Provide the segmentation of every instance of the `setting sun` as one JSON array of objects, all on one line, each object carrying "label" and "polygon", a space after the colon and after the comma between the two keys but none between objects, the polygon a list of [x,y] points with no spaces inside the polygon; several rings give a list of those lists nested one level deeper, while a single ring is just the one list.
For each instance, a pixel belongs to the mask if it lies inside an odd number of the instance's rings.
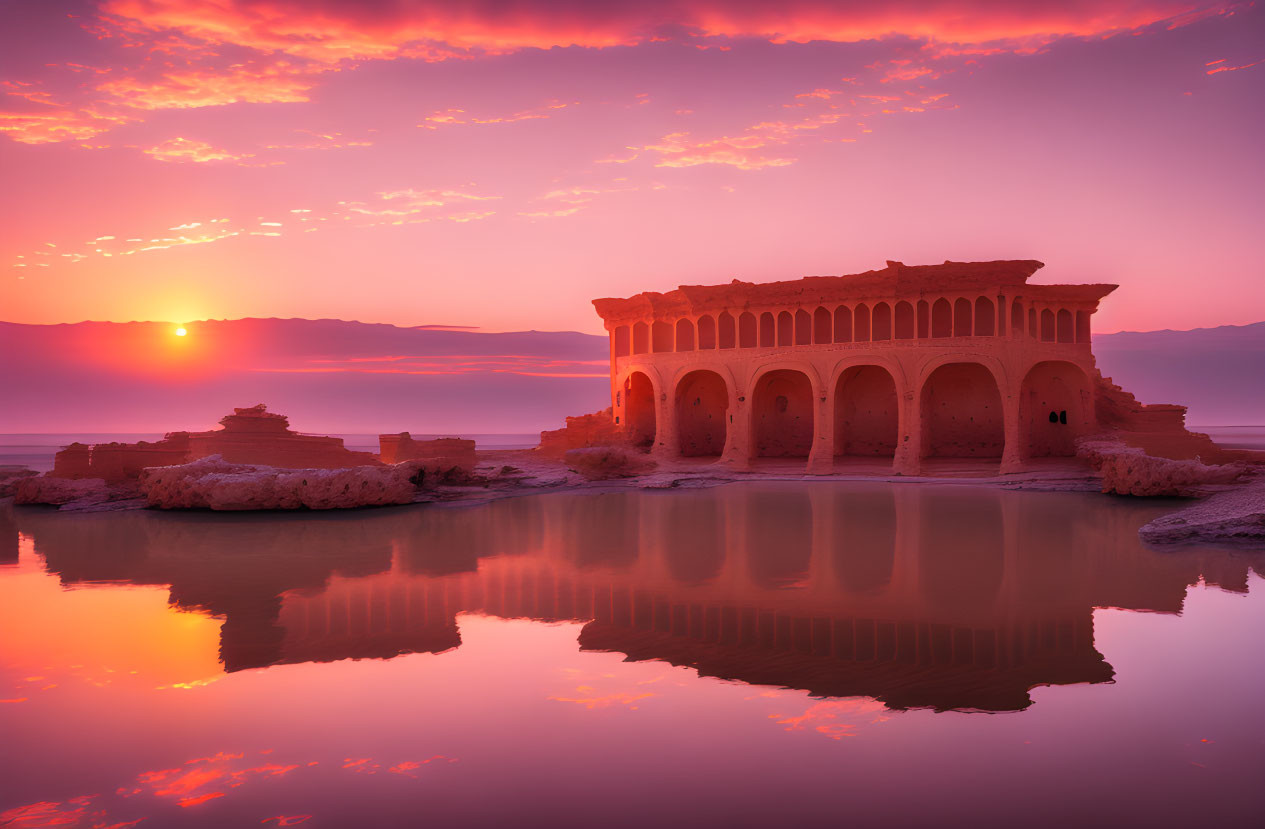
[{"label": "setting sun", "polygon": [[187,330],[183,327],[178,327],[175,331],[176,336],[180,336],[182,337],[187,335]]}]

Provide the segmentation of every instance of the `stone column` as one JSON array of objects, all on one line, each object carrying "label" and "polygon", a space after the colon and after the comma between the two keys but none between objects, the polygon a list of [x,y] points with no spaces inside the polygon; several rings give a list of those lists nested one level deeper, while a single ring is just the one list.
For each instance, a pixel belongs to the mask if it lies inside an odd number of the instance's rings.
[{"label": "stone column", "polygon": [[654,444],[650,454],[658,460],[671,460],[679,457],[679,445],[677,415],[677,410],[674,393],[661,391],[656,402],[656,431]]},{"label": "stone column", "polygon": [[1009,474],[1022,471],[1023,467],[1021,448],[1020,408],[1020,395],[1016,393],[1007,393],[1003,400],[1003,409],[1005,442],[1000,467],[1001,474]]},{"label": "stone column", "polygon": [[809,454],[806,471],[810,474],[832,474],[834,470],[834,456],[835,452],[834,439],[835,405],[834,397],[823,389],[813,391],[816,396],[814,402],[814,428],[813,443]]},{"label": "stone column", "polygon": [[898,402],[898,441],[893,462],[893,472],[901,475],[916,476],[920,474],[920,461],[922,450],[921,402],[916,389],[908,389],[903,391]]},{"label": "stone column", "polygon": [[751,406],[742,389],[738,388],[730,396],[730,406],[726,414],[730,421],[726,424],[726,440],[720,463],[738,470],[750,469],[751,451],[750,428]]}]

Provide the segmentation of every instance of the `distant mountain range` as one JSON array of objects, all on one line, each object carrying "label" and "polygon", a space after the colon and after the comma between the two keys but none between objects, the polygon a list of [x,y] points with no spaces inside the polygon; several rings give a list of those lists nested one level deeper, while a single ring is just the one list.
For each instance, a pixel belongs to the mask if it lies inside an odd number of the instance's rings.
[{"label": "distant mountain range", "polygon": [[[608,348],[606,338],[572,332],[493,333],[430,327],[410,328],[334,320],[246,319],[188,323],[186,336],[178,337],[172,324],[147,322],[40,325],[0,323],[0,433],[149,432],[209,428],[233,407],[265,402],[271,410],[288,414],[296,430],[326,433],[522,433],[560,426],[565,416],[595,411],[608,405]],[[1094,346],[1102,371],[1146,402],[1169,402],[1190,405],[1189,422],[1196,425],[1255,425],[1265,423],[1265,324],[1096,336]]]},{"label": "distant mountain range", "polygon": [[1094,336],[1094,349],[1101,372],[1147,403],[1180,403],[1188,406],[1187,423],[1197,426],[1265,424],[1265,321],[1252,324],[1178,331],[1124,332]]}]

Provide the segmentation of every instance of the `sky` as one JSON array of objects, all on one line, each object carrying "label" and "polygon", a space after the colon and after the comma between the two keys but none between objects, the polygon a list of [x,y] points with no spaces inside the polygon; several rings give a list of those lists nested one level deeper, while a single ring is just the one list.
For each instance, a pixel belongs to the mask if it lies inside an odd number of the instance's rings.
[{"label": "sky", "polygon": [[1265,218],[1265,6],[1259,2],[1080,0],[1047,4],[975,0],[867,2],[670,0],[515,0],[351,2],[340,0],[128,0],[0,2],[0,320],[25,323],[273,317],[333,318],[397,324],[471,326],[484,330],[603,330],[589,300],[692,284],[851,273],[903,262],[1035,258],[1047,263],[1033,281],[1119,283],[1094,320],[1099,332],[1244,324],[1265,318],[1265,269],[1259,232]]}]

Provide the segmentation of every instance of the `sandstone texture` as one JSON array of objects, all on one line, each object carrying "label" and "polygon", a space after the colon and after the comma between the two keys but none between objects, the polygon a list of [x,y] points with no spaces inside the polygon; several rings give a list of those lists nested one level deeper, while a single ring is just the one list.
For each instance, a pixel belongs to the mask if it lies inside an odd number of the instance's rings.
[{"label": "sandstone texture", "polygon": [[65,479],[45,475],[22,478],[18,481],[13,493],[16,504],[30,504],[53,505],[77,509],[119,501],[127,501],[136,497],[135,487],[109,482],[99,478]]},{"label": "sandstone texture", "polygon": [[610,411],[568,420],[567,429],[542,434],[542,451],[561,453],[580,446],[624,444],[649,450],[658,461],[714,457],[733,469],[755,468],[773,459],[790,459],[810,474],[828,475],[863,464],[903,476],[932,476],[949,464],[967,460],[986,473],[1015,474],[1042,470],[1054,458],[1076,458],[1076,440],[1107,433],[1153,457],[1215,464],[1265,459],[1265,454],[1229,451],[1185,428],[1185,406],[1143,403],[1100,374],[1093,354],[1092,317],[1116,286],[1108,284],[1033,284],[1028,281],[1043,265],[1035,259],[914,265],[889,260],[883,269],[842,276],[815,276],[779,282],[680,286],[675,290],[593,300],[610,338]]},{"label": "sandstone texture", "polygon": [[643,453],[621,447],[594,447],[571,449],[564,454],[564,461],[568,469],[578,473],[588,480],[600,480],[633,477],[647,473],[655,467],[655,463]]},{"label": "sandstone texture", "polygon": [[1141,528],[1138,534],[1144,541],[1155,544],[1216,543],[1265,549],[1265,478],[1259,478],[1246,486],[1215,494],[1183,510],[1155,519]]},{"label": "sandstone texture", "polygon": [[418,493],[414,480],[421,467],[416,461],[388,466],[364,466],[339,469],[288,469],[258,465],[232,463],[215,455],[180,465],[147,469],[140,475],[139,486],[149,506],[166,509],[199,508],[228,511],[282,509],[337,509],[411,503]]},{"label": "sandstone texture", "polygon": [[409,432],[379,435],[380,459],[383,463],[392,464],[407,461],[421,461],[429,473],[455,476],[459,473],[472,474],[476,461],[476,443],[472,440],[456,438],[440,438],[428,440],[414,440]]},{"label": "sandstone texture", "polygon": [[234,409],[234,413],[221,419],[222,429],[203,432],[171,432],[157,442],[89,444],[73,443],[57,454],[50,477],[73,479],[97,478],[112,482],[136,480],[145,468],[177,465],[214,454],[229,462],[289,468],[323,468],[332,469],[379,465],[380,461],[371,453],[346,450],[341,438],[300,434],[289,429],[288,419],[284,415],[268,412],[264,404]]},{"label": "sandstone texture", "polygon": [[538,450],[541,454],[552,457],[563,457],[569,450],[594,447],[622,445],[627,439],[625,432],[617,427],[613,420],[613,411],[609,407],[603,411],[580,416],[567,417],[563,429],[542,431]]},{"label": "sandstone texture", "polygon": [[17,485],[23,479],[35,476],[39,473],[24,466],[7,466],[0,466],[0,498],[7,497],[14,495]]},{"label": "sandstone texture", "polygon": [[1078,454],[1102,474],[1102,492],[1136,496],[1169,496],[1194,497],[1208,494],[1216,488],[1237,482],[1249,472],[1249,466],[1242,463],[1214,465],[1204,464],[1198,459],[1178,460],[1150,455],[1139,448],[1127,445],[1116,438],[1085,439],[1078,442]]}]

